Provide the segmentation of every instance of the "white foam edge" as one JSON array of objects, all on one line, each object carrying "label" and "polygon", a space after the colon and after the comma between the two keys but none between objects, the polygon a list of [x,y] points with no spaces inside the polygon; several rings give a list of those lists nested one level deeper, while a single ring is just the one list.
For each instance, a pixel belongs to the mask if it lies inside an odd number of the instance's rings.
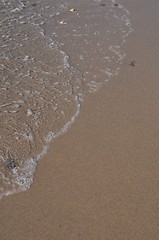
[{"label": "white foam edge", "polygon": [[0,195],[0,199],[3,197],[16,193],[22,192],[25,191],[30,188],[34,180],[34,174],[36,170],[38,161],[42,159],[47,153],[49,148],[49,144],[56,138],[67,132],[73,123],[74,123],[80,112],[81,105],[79,100],[77,96],[75,98],[77,106],[77,109],[75,113],[67,123],[57,132],[49,132],[45,138],[46,145],[43,146],[43,150],[35,157],[37,158],[30,158],[25,161],[23,169],[19,169],[21,170],[21,174],[19,176],[18,171],[18,169],[13,169],[13,173],[15,178],[14,181],[15,184],[19,186],[18,187],[16,190],[15,188]]}]

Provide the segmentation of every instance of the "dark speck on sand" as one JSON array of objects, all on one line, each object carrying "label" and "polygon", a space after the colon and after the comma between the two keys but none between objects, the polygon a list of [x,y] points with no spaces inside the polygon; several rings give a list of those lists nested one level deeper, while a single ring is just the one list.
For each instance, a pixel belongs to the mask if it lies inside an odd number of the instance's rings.
[{"label": "dark speck on sand", "polygon": [[18,167],[18,164],[15,160],[9,159],[7,166],[9,169],[14,169]]},{"label": "dark speck on sand", "polygon": [[135,65],[135,61],[132,61],[129,65],[132,67],[136,66]]},{"label": "dark speck on sand", "polygon": [[101,3],[100,6],[105,6],[106,4],[105,3]]}]

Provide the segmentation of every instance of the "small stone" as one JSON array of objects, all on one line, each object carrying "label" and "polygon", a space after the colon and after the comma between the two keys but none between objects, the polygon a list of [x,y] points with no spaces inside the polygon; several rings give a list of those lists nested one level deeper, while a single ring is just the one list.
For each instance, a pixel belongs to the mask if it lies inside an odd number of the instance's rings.
[{"label": "small stone", "polygon": [[19,111],[17,110],[12,110],[8,111],[8,113],[17,113]]},{"label": "small stone", "polygon": [[118,4],[114,4],[115,8],[116,7],[120,6]]},{"label": "small stone", "polygon": [[132,61],[129,65],[133,67],[135,66],[135,61]]},{"label": "small stone", "polygon": [[31,109],[28,109],[27,112],[27,116],[31,116],[33,113]]},{"label": "small stone", "polygon": [[9,169],[14,169],[18,167],[19,165],[15,160],[9,159],[7,166]]},{"label": "small stone", "polygon": [[62,20],[58,23],[62,24],[66,24],[67,23],[66,20]]},{"label": "small stone", "polygon": [[101,3],[100,6],[105,6],[106,4],[105,3]]},{"label": "small stone", "polygon": [[21,107],[20,104],[15,104],[14,107],[16,108],[20,108]]},{"label": "small stone", "polygon": [[76,11],[73,7],[72,9],[71,7],[70,12],[75,12]]},{"label": "small stone", "polygon": [[29,60],[29,56],[27,54],[23,59],[23,61],[28,61]]}]

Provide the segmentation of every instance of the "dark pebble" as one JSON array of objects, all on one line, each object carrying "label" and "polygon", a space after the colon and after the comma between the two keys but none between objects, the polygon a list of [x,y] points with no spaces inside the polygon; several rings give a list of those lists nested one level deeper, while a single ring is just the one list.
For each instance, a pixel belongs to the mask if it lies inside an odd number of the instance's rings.
[{"label": "dark pebble", "polygon": [[33,3],[32,6],[37,6],[37,3]]},{"label": "dark pebble", "polygon": [[114,4],[115,8],[116,7],[120,6],[118,4]]},{"label": "dark pebble", "polygon": [[11,158],[8,162],[7,167],[10,169],[14,169],[18,167],[19,166],[17,162],[15,160],[11,160]]},{"label": "dark pebble", "polygon": [[135,66],[135,61],[132,61],[129,65],[133,67]]},{"label": "dark pebble", "polygon": [[106,4],[105,3],[101,3],[100,6],[105,6]]}]

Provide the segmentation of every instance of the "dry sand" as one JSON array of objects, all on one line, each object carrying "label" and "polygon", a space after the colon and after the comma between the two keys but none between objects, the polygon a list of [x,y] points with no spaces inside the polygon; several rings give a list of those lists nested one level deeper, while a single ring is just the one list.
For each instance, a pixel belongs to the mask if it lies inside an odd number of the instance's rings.
[{"label": "dry sand", "polygon": [[[159,234],[159,157],[159,81],[158,65],[159,53],[159,34],[158,30],[159,22],[159,0],[153,0],[129,1],[123,0],[128,9],[130,9],[133,26],[135,30],[131,35],[125,47],[127,54],[120,74],[109,82],[95,94],[88,97],[82,107],[79,117],[68,133],[60,137],[52,145],[48,154],[39,165],[35,181],[30,190],[2,199],[0,206],[0,240],[7,240],[98,240],[159,240]],[[134,66],[129,65],[132,61],[136,61]]]}]

